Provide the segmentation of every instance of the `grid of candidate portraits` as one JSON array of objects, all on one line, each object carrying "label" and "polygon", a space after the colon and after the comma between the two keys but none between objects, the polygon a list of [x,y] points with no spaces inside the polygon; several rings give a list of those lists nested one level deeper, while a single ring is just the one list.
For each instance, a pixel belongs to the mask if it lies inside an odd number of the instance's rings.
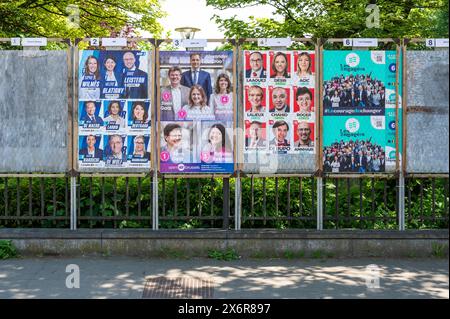
[{"label": "grid of candidate portraits", "polygon": [[315,154],[314,136],[315,132],[315,107],[314,103],[315,69],[315,51],[274,51],[244,51],[244,118],[243,116],[245,130],[244,155],[251,155],[257,153],[276,154]]},{"label": "grid of candidate portraits", "polygon": [[126,168],[150,169],[151,135],[151,108],[148,91],[149,87],[149,60],[147,51],[130,51],[84,50],[79,52],[79,66],[78,83],[79,87],[78,124],[78,167],[82,170],[101,168],[117,169]]},{"label": "grid of candidate portraits", "polygon": [[234,132],[233,73],[233,56],[232,51],[201,51],[197,52],[161,51],[159,56],[160,70],[160,104],[158,117],[160,121],[159,132],[159,168],[161,173],[233,173],[234,167],[233,136]]}]

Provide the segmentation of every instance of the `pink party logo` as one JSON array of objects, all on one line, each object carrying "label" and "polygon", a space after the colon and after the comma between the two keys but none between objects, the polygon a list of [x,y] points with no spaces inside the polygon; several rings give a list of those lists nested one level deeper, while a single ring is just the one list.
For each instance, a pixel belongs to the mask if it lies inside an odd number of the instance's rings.
[{"label": "pink party logo", "polygon": [[171,97],[171,93],[169,92],[164,92],[162,96],[164,102],[166,102],[170,101]]},{"label": "pink party logo", "polygon": [[229,97],[225,95],[221,97],[221,103],[223,104],[227,104],[229,101]]},{"label": "pink party logo", "polygon": [[204,163],[205,162],[209,161],[210,157],[210,156],[209,152],[201,152],[201,159]]},{"label": "pink party logo", "polygon": [[161,162],[162,161],[164,161],[165,162],[169,160],[170,156],[169,152],[165,151],[162,151],[160,155]]},{"label": "pink party logo", "polygon": [[184,109],[180,109],[177,114],[179,115],[177,116],[181,119],[185,119],[187,115],[187,113]]}]

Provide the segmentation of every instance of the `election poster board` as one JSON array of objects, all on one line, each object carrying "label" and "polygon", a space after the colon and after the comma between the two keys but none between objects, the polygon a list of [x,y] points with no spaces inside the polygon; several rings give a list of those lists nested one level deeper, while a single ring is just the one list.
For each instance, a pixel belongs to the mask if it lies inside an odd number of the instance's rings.
[{"label": "election poster board", "polygon": [[266,51],[243,51],[243,107],[241,111],[243,122],[243,138],[241,142],[243,150],[243,171],[249,173],[293,173],[306,172],[313,173],[316,169],[316,114],[317,108],[315,104],[316,87],[316,51],[283,51],[270,50]]},{"label": "election poster board", "polygon": [[150,62],[149,51],[84,50],[79,52],[78,87],[78,167],[80,171],[131,171],[142,172],[150,170],[151,162],[151,108],[149,90],[151,86]]},{"label": "election poster board", "polygon": [[410,50],[406,51],[406,125],[406,172],[411,173],[449,173],[449,123],[448,119],[449,113],[449,51],[447,50],[421,51]]},{"label": "election poster board", "polygon": [[158,109],[159,129],[159,153],[158,158],[160,173],[197,173],[230,174],[234,172],[234,121],[235,115],[234,104],[233,51],[159,51],[159,57],[160,97]]},{"label": "election poster board", "polygon": [[64,173],[71,169],[70,153],[71,145],[69,135],[71,131],[68,105],[70,92],[69,86],[70,70],[69,60],[70,50],[0,50],[0,142],[1,146],[0,167],[0,173]]},{"label": "election poster board", "polygon": [[[348,51],[324,50],[323,55],[323,151],[323,169],[325,173],[379,173],[396,171],[396,123],[399,123],[399,132],[401,132],[401,80],[401,67],[398,69],[399,74],[398,121],[396,121],[396,74],[397,70],[396,57],[396,51]],[[402,148],[401,141],[401,134],[398,134],[399,138],[399,153]],[[401,66],[401,61],[397,65]]]}]

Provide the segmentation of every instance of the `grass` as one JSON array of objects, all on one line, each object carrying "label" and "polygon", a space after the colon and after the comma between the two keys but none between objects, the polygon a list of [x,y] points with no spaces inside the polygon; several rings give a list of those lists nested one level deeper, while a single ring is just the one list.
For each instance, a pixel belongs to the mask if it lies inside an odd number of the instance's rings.
[{"label": "grass", "polygon": [[235,260],[239,259],[240,257],[237,252],[233,249],[229,248],[225,250],[220,250],[214,249],[208,250],[208,257],[213,259],[220,260],[228,261]]},{"label": "grass", "polygon": [[0,259],[5,259],[17,257],[17,251],[11,240],[0,240]]},{"label": "grass", "polygon": [[446,245],[434,242],[433,244],[432,242],[432,256],[438,258],[445,258],[446,256],[446,252],[448,249]]}]

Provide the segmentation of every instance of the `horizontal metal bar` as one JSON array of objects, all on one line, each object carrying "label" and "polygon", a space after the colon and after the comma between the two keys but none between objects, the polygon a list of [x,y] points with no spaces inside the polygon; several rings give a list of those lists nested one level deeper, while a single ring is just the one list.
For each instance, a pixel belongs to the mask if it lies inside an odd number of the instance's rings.
[{"label": "horizontal metal bar", "polygon": [[70,219],[70,217],[66,216],[0,216],[0,220],[65,220],[69,221]]},{"label": "horizontal metal bar", "polygon": [[48,177],[52,178],[51,177],[55,178],[58,177],[66,177],[66,174],[62,173],[53,173],[55,174],[49,173],[42,174],[40,173],[32,174],[28,173],[24,174],[16,173],[0,173],[0,177],[17,177],[22,178],[20,177],[27,178],[31,177],[33,178]]},{"label": "horizontal metal bar", "polygon": [[406,173],[405,176],[405,178],[444,178],[449,178],[450,176],[449,174],[437,173]]},{"label": "horizontal metal bar", "polygon": [[184,174],[180,175],[168,174],[162,174],[164,178],[173,179],[177,178],[181,178],[185,179],[186,178],[209,178],[207,179],[214,178],[232,178],[233,176],[229,174],[225,175],[213,174]]},{"label": "horizontal metal bar", "polygon": [[223,218],[223,216],[194,216],[190,215],[192,216],[161,216],[160,215],[159,220],[174,220],[172,221],[181,220],[222,220]]},{"label": "horizontal metal bar", "polygon": [[147,216],[80,216],[76,218],[79,220],[99,220],[103,221],[112,220],[151,220],[153,216],[149,215]]},{"label": "horizontal metal bar", "polygon": [[243,178],[252,178],[250,177],[259,178],[277,178],[275,177],[283,178],[302,177],[313,178],[315,173],[304,174],[300,173],[284,174],[248,174],[242,173],[241,176]]},{"label": "horizontal metal bar", "polygon": [[146,173],[126,173],[128,172],[120,173],[81,173],[80,171],[80,177],[151,177],[150,175],[151,173],[150,172]]},{"label": "horizontal metal bar", "polygon": [[294,217],[290,216],[276,217],[266,217],[260,216],[262,217],[256,216],[254,217],[242,217],[243,219],[243,221],[247,221],[268,220],[287,220],[291,221],[300,220],[305,220],[316,221],[316,216],[306,217],[307,216]]},{"label": "horizontal metal bar", "polygon": [[358,179],[365,178],[370,178],[389,179],[393,179],[397,178],[395,174],[393,173],[379,173],[377,174],[324,174],[324,177],[329,178],[354,178]]}]

